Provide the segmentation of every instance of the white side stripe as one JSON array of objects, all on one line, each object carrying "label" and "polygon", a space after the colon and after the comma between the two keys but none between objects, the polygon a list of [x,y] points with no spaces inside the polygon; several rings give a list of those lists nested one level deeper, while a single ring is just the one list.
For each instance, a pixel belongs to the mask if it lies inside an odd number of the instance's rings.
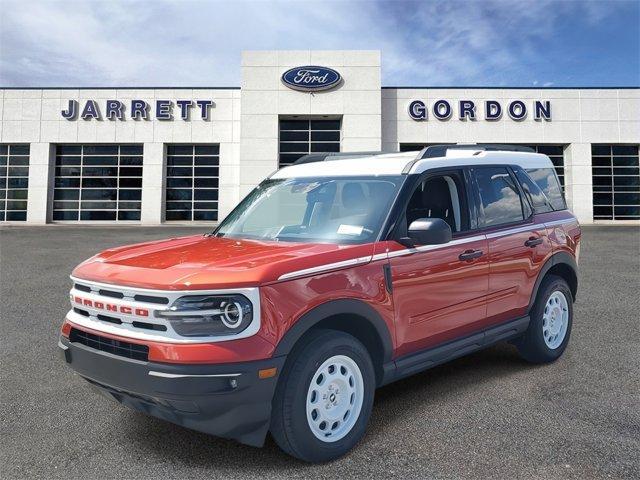
[{"label": "white side stripe", "polygon": [[383,260],[418,253],[437,250],[453,246],[476,242],[481,240],[497,238],[511,234],[547,228],[549,227],[576,223],[575,219],[564,219],[562,220],[523,226],[501,231],[453,240],[445,244],[429,245],[389,252],[323,265],[302,270],[295,271],[281,275],[278,280],[283,280],[295,278],[318,273],[321,273],[342,268],[364,264],[373,261]]}]

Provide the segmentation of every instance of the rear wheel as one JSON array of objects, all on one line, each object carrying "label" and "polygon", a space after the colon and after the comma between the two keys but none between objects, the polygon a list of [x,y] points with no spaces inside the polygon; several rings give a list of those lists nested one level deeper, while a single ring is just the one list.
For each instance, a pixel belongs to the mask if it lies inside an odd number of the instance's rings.
[{"label": "rear wheel", "polygon": [[555,275],[550,275],[544,278],[539,288],[536,300],[530,314],[530,322],[527,332],[516,344],[521,355],[525,359],[533,363],[545,363],[554,361],[562,355],[569,341],[573,317],[573,299],[570,288],[565,280]]},{"label": "rear wheel", "polygon": [[354,337],[342,332],[327,330],[318,330],[305,339],[305,343],[294,350],[280,381],[274,399],[271,432],[278,445],[287,453],[302,460],[310,462],[322,462],[332,460],[346,454],[364,435],[372,409],[375,386],[375,376],[373,366],[366,348]]}]

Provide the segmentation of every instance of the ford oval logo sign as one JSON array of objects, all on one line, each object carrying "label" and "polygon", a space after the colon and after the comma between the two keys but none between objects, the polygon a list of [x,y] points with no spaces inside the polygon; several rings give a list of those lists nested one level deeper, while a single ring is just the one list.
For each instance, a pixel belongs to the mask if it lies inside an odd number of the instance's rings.
[{"label": "ford oval logo sign", "polygon": [[320,91],[330,89],[338,85],[341,81],[342,77],[337,71],[326,67],[316,66],[303,66],[290,69],[283,73],[282,77],[282,82],[289,88],[302,91]]}]

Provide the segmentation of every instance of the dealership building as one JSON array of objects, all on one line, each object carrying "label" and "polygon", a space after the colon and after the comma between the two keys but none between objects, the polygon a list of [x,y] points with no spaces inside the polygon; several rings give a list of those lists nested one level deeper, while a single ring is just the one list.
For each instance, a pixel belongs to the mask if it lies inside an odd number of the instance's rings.
[{"label": "dealership building", "polygon": [[247,192],[280,166],[288,165],[304,154],[319,152],[390,151],[418,150],[427,145],[455,143],[492,143],[526,145],[551,157],[563,184],[567,202],[582,223],[640,223],[640,88],[461,88],[381,86],[381,57],[379,51],[246,51],[241,58],[241,85],[232,87],[188,88],[14,88],[0,89],[0,222],[15,224],[74,223],[155,224],[182,222],[215,222],[225,216]]}]

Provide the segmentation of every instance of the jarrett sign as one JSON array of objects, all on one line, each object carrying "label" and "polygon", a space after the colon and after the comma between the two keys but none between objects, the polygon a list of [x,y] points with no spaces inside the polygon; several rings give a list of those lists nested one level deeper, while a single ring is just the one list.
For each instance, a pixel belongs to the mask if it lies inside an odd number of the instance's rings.
[{"label": "jarrett sign", "polygon": [[413,120],[420,121],[428,120],[430,114],[436,119],[442,121],[448,120],[456,113],[458,120],[477,120],[481,118],[488,121],[498,121],[505,113],[514,121],[524,121],[530,114],[536,121],[551,121],[551,102],[547,100],[536,100],[528,104],[521,100],[513,100],[504,105],[494,99],[476,103],[472,100],[463,100],[453,103],[442,99],[434,102],[430,106],[422,100],[414,100],[409,103],[408,108],[409,115]]},{"label": "jarrett sign", "polygon": [[[127,117],[136,120],[150,120],[153,114],[157,120],[172,120],[178,116],[186,122],[190,119],[192,114],[198,115],[205,120],[209,119],[210,109],[216,104],[211,100],[178,100],[174,101],[168,100],[155,100],[151,102],[138,99],[125,102],[118,100],[106,100],[104,104],[99,103],[95,100],[86,100],[82,105],[76,100],[69,100],[67,109],[61,111],[61,115],[68,120],[76,120],[80,118],[84,120],[123,120]],[[152,113],[152,104],[154,108]]]}]

